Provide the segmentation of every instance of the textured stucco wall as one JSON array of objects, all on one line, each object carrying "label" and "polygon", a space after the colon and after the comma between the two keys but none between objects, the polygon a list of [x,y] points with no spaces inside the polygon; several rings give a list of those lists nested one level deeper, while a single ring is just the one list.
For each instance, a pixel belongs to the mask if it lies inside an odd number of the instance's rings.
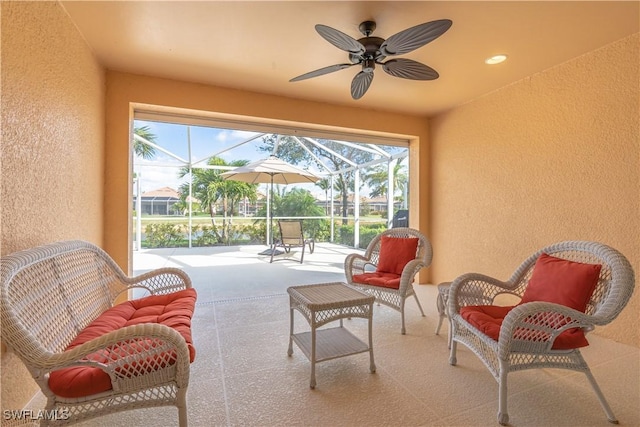
[{"label": "textured stucco wall", "polygon": [[[636,272],[640,274],[640,163],[639,54],[640,38],[637,34],[523,80],[434,118],[430,121],[432,151],[431,210],[431,235],[434,245],[433,279],[437,282],[450,280],[465,272],[479,272],[506,279],[524,259],[539,248],[560,240],[596,240],[615,247],[629,258]],[[640,310],[640,292],[636,291],[632,301],[618,319],[597,333],[622,342],[640,346],[639,330],[637,323]]]},{"label": "textured stucco wall", "polygon": [[[44,243],[67,239],[83,239],[102,245],[104,153],[104,71],[57,2],[1,2],[1,115],[2,125],[1,172],[1,253],[5,254]],[[36,386],[17,357],[3,351],[1,363],[2,386],[1,391],[2,409],[19,409],[35,394]]]},{"label": "textured stucco wall", "polygon": [[[110,232],[105,234],[104,247],[125,270],[130,263],[131,251],[130,220],[129,210],[131,205],[132,195],[129,141],[130,123],[133,104],[174,107],[189,110],[194,114],[210,115],[215,118],[222,114],[228,119],[230,115],[244,120],[273,121],[330,127],[353,131],[390,135],[404,135],[415,141],[411,146],[411,178],[410,199],[412,203],[410,215],[411,226],[427,232],[428,224],[428,148],[425,142],[428,135],[428,124],[425,118],[347,107],[336,106],[244,91],[110,71],[107,74],[106,182],[110,184],[106,192],[105,209],[105,226]],[[423,283],[428,281],[429,269],[423,269],[419,279]]]}]

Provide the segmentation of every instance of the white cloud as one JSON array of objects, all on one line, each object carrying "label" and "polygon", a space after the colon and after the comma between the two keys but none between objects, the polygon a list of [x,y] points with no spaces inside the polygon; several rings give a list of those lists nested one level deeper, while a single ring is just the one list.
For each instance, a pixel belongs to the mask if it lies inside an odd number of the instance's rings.
[{"label": "white cloud", "polygon": [[181,184],[186,181],[186,177],[179,178],[178,173],[181,166],[176,162],[170,162],[176,164],[176,167],[159,166],[158,163],[163,163],[167,165],[169,157],[164,155],[158,155],[156,159],[151,160],[136,159],[136,163],[134,166],[134,171],[140,178],[141,193],[154,190],[165,187],[170,187],[177,190]]}]

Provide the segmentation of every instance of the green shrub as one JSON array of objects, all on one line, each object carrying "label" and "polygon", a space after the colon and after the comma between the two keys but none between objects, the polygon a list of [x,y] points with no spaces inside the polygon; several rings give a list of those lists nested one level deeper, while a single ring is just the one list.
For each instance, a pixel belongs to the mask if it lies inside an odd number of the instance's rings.
[{"label": "green shrub", "polygon": [[154,248],[174,247],[181,246],[179,243],[183,238],[183,234],[181,230],[182,226],[168,223],[159,223],[157,224],[148,224],[145,228],[146,237],[145,242],[147,247]]},{"label": "green shrub", "polygon": [[243,239],[242,241],[248,244],[259,244],[263,242],[265,234],[262,229],[262,226],[259,232],[254,225],[248,224],[246,223],[240,226],[242,231]]},{"label": "green shrub", "polygon": [[192,244],[196,246],[213,246],[219,242],[219,238],[218,234],[213,226],[201,225],[193,225],[192,228]]},{"label": "green shrub", "polygon": [[373,239],[373,238],[381,233],[388,228],[383,224],[376,224],[374,225],[364,226],[360,228],[360,233],[359,248],[365,249]]},{"label": "green shrub", "polygon": [[[222,245],[255,244],[265,244],[266,222],[262,220],[256,220],[252,223],[242,222],[235,223],[227,221],[224,226],[224,235],[222,225],[193,224],[191,229],[192,239],[192,245],[199,247]],[[151,223],[145,226],[145,238],[142,243],[145,248],[188,247],[188,225],[183,223]],[[306,238],[313,238],[317,242],[328,242],[330,237],[330,221],[325,219],[303,219],[303,229]],[[365,248],[374,237],[386,229],[385,223],[361,224],[360,231],[360,247]],[[353,224],[343,225],[336,223],[336,243],[354,247],[354,228]],[[273,232],[275,240],[279,238],[279,233],[276,220],[273,221]]]},{"label": "green shrub", "polygon": [[304,233],[306,238],[313,238],[317,242],[321,242],[328,241],[330,236],[330,221],[323,219],[303,219],[303,227]]},{"label": "green shrub", "polygon": [[[359,243],[359,247],[363,249],[366,248],[373,238],[386,229],[386,225],[382,223],[378,224],[364,225],[360,227]],[[347,225],[341,225],[338,229],[338,234],[337,239],[341,245],[354,246],[354,225],[349,224]]]}]

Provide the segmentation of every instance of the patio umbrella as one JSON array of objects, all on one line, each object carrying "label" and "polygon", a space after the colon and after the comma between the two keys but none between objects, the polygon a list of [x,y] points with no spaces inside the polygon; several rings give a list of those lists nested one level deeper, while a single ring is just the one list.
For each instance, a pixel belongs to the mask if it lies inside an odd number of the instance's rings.
[{"label": "patio umbrella", "polygon": [[[267,213],[267,224],[272,241],[271,224],[273,204],[273,184],[313,183],[321,179],[312,173],[287,163],[272,155],[269,158],[260,160],[221,174],[224,179],[228,179],[245,182],[253,184],[260,183],[265,183],[270,184],[270,207]],[[260,254],[266,254],[270,255],[276,248],[272,248]]]}]

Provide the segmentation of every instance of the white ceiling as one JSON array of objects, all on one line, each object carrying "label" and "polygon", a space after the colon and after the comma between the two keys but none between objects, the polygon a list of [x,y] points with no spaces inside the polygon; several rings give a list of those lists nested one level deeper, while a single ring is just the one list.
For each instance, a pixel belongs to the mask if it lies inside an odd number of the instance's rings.
[{"label": "white ceiling", "polygon": [[[640,2],[546,1],[516,2],[502,1],[420,1],[402,2],[362,1],[158,1],[61,1],[63,6],[99,59],[108,69],[350,106],[428,116],[441,112],[640,31]],[[350,98],[350,82],[358,71],[357,66],[307,80],[291,83],[289,79],[312,70],[348,61],[348,54],[333,46],[316,33],[314,26],[319,23],[338,29],[356,39],[362,37],[357,28],[363,20],[377,21],[375,36],[386,38],[404,29],[425,22],[445,18],[453,20],[452,28],[439,38],[419,49],[401,56],[422,62],[439,71],[440,78],[433,81],[413,81],[390,76],[377,67],[371,88],[359,101]],[[509,60],[499,65],[487,66],[483,59],[498,53],[508,54]]]}]

